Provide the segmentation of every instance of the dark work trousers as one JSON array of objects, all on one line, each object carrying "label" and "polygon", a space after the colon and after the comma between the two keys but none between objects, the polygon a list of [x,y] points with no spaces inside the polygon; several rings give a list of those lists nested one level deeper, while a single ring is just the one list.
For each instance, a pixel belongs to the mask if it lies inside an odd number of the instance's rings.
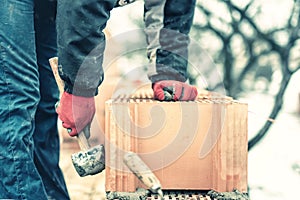
[{"label": "dark work trousers", "polygon": [[1,0],[0,5],[0,125],[0,199],[69,199],[69,197],[63,176],[58,164],[59,160],[59,140],[57,126],[57,116],[54,105],[58,99],[58,90],[47,59],[56,56],[57,49],[56,44],[55,17],[56,11],[56,1],[50,0]]}]

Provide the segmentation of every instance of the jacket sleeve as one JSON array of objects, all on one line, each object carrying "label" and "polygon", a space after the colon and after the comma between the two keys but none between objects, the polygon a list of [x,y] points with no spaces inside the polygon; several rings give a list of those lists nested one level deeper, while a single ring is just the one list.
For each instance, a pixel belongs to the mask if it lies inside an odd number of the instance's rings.
[{"label": "jacket sleeve", "polygon": [[113,8],[117,0],[76,0],[74,1],[58,0],[57,17],[58,50],[59,66],[59,72],[61,77],[65,83],[65,91],[78,96],[93,96],[97,94],[97,89],[104,79],[102,64],[103,60],[103,54],[105,47],[105,34],[102,32],[106,25],[110,12]]},{"label": "jacket sleeve", "polygon": [[187,75],[186,71],[188,63],[188,53],[189,37],[188,35],[192,25],[193,21],[195,6],[195,0],[145,0],[145,11],[144,15],[145,31],[147,38],[147,42],[148,46],[147,53],[150,63],[148,73],[148,77],[153,83],[161,80],[175,80],[185,82],[187,79]]}]

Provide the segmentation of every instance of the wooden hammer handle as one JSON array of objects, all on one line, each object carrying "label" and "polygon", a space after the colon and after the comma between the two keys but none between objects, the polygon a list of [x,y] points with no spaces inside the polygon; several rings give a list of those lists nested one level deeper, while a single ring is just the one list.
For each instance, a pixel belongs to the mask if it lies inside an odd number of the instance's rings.
[{"label": "wooden hammer handle", "polygon": [[[49,62],[54,76],[58,87],[59,88],[60,96],[61,98],[61,96],[64,91],[64,81],[60,78],[58,70],[58,58],[56,57],[54,57],[49,59]],[[88,137],[90,136],[90,125],[87,125],[77,136],[78,142],[81,150],[87,150],[91,147],[88,141]]]},{"label": "wooden hammer handle", "polygon": [[54,58],[50,58],[49,61],[51,68],[57,84],[60,94],[60,97],[64,91],[64,81],[60,78],[58,70],[58,58],[56,57],[52,57]]},{"label": "wooden hammer handle", "polygon": [[90,127],[89,125],[85,127],[77,136],[79,146],[82,151],[87,151],[91,147],[88,141],[88,137],[87,139],[86,135],[90,135]]}]

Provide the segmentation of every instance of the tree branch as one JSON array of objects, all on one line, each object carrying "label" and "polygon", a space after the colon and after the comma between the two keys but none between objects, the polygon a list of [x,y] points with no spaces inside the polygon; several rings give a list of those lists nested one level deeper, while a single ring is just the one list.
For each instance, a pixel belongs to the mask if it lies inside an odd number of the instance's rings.
[{"label": "tree branch", "polygon": [[[283,97],[291,77],[291,74],[287,74],[289,75],[286,75],[282,82],[281,86],[278,93],[277,93],[275,101],[274,106],[271,113],[269,118],[274,119],[276,118],[279,113],[280,109],[281,110],[283,103]],[[265,137],[268,131],[272,124],[273,123],[269,121],[268,120],[260,130],[257,135],[248,142],[248,151],[249,151],[260,141]]]}]

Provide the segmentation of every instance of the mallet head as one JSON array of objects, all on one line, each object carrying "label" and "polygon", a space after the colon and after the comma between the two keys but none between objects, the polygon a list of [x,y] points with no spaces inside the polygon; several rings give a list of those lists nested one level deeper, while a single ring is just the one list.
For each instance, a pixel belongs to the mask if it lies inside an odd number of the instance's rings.
[{"label": "mallet head", "polygon": [[77,172],[81,177],[89,175],[93,175],[99,173],[105,169],[105,157],[104,146],[102,145],[97,145],[85,151],[81,151],[72,155],[71,158],[74,166]]}]

